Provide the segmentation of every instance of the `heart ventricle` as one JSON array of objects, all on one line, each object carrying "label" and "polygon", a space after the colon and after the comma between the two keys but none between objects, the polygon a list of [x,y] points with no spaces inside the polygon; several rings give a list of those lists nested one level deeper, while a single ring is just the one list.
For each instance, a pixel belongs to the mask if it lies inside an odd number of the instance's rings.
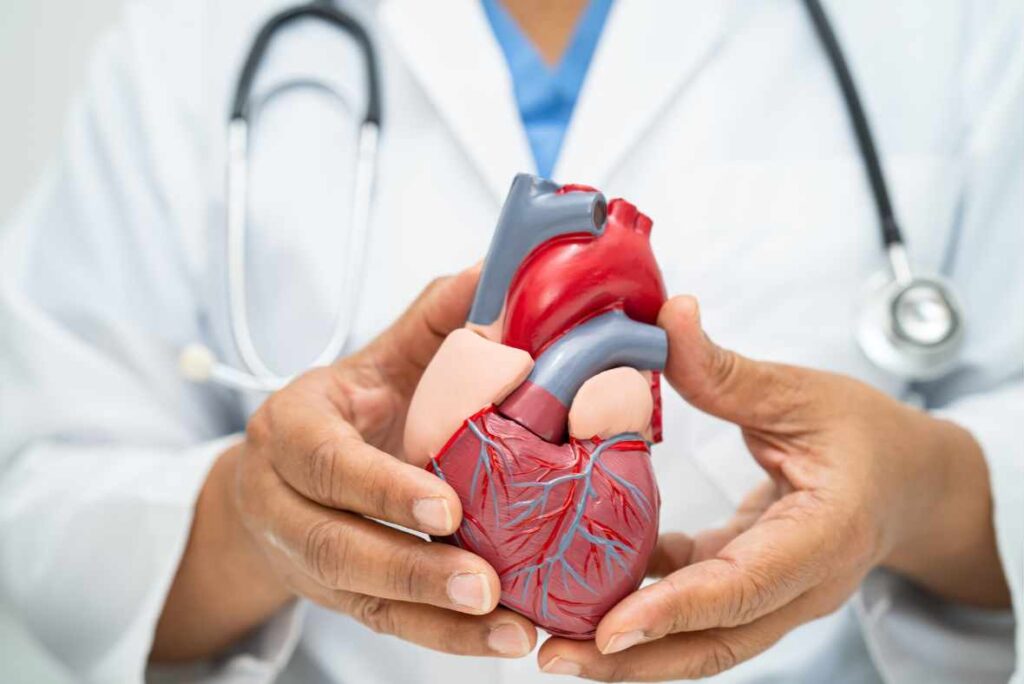
[{"label": "heart ventricle", "polygon": [[501,579],[503,604],[520,612],[551,633],[574,638],[591,638],[599,620],[611,607],[639,585],[657,535],[660,500],[651,466],[648,444],[637,434],[618,435],[603,441],[573,439],[562,445],[553,445],[489,408],[468,419],[442,452],[428,466],[454,488],[463,502],[464,521],[451,541],[483,557],[495,567]]}]

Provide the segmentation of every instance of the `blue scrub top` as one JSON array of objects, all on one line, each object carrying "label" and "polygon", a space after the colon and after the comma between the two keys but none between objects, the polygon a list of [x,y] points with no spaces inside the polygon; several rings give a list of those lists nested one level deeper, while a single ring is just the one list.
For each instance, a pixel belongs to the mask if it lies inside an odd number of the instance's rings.
[{"label": "blue scrub top", "polygon": [[559,64],[553,67],[546,64],[537,50],[499,0],[481,0],[494,34],[504,53],[513,82],[515,96],[520,115],[536,164],[539,176],[550,178],[561,148],[582,85],[613,0],[592,0],[579,19],[572,38]]}]

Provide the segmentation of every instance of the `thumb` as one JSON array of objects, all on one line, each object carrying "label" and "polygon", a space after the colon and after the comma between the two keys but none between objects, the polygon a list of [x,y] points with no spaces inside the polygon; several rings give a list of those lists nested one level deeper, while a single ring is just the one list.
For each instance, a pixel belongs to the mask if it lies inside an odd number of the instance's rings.
[{"label": "thumb", "polygon": [[698,302],[693,296],[678,296],[664,304],[659,314],[658,325],[666,331],[669,343],[669,351],[664,375],[673,388],[689,403],[700,410],[743,427],[762,428],[774,427],[802,405],[804,373],[798,368],[752,360],[715,344],[702,329]]},{"label": "thumb", "polygon": [[437,278],[428,285],[397,320],[368,345],[366,352],[372,355],[374,364],[393,379],[417,380],[420,375],[448,334],[465,323],[480,274],[481,262],[456,274]]}]

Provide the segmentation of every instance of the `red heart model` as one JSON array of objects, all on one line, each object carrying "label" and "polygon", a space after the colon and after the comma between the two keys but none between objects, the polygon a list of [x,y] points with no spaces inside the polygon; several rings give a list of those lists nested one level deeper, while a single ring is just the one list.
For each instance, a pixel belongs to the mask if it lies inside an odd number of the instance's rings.
[{"label": "red heart model", "polygon": [[[501,344],[528,352],[535,362],[532,374],[508,395],[466,418],[426,466],[457,490],[463,505],[463,525],[447,540],[481,556],[494,566],[501,579],[501,602],[552,633],[573,638],[591,638],[602,615],[640,583],[657,536],[660,499],[650,461],[650,443],[660,440],[660,393],[657,371],[649,379],[653,402],[649,431],[563,440],[569,406],[578,384],[565,391],[563,379],[575,372],[568,366],[595,353],[600,368],[635,365],[605,330],[642,328],[645,335],[664,335],[652,325],[665,298],[664,284],[649,242],[652,222],[629,203],[618,198],[605,206],[598,192],[583,186],[563,186],[554,195],[578,193],[599,197],[593,232],[574,232],[571,226],[537,245],[527,244],[508,283],[500,322]],[[484,271],[496,260],[497,236]]]}]

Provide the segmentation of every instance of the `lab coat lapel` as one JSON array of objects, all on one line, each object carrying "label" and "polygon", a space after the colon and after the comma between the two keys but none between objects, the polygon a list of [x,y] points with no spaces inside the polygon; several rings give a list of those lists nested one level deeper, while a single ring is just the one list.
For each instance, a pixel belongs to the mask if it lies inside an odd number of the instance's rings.
[{"label": "lab coat lapel", "polygon": [[670,2],[655,0],[629,0],[615,3],[596,51],[577,104],[555,171],[555,178],[562,182],[583,182],[599,187],[604,186],[612,169],[645,134],[674,97],[694,79],[723,43],[733,16],[735,0],[674,0]]},{"label": "lab coat lapel", "polygon": [[499,203],[503,200],[515,173],[535,169],[514,98],[510,75],[480,2],[472,0],[390,0],[381,7],[382,23],[395,47],[483,178]]}]

